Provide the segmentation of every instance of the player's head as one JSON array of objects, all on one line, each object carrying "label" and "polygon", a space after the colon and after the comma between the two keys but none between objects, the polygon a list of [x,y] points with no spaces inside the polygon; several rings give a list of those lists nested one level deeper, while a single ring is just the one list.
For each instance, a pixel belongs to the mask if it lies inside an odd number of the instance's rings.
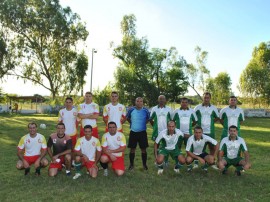
[{"label": "player's head", "polygon": [[171,120],[171,121],[168,122],[167,126],[169,134],[174,134],[176,126],[175,122]]},{"label": "player's head", "polygon": [[67,97],[65,100],[65,107],[68,108],[72,108],[73,104],[73,99],[71,97]]},{"label": "player's head", "polygon": [[92,134],[92,126],[90,125],[85,125],[84,128],[84,133],[87,138],[91,138]]},{"label": "player's head", "polygon": [[186,109],[188,108],[188,98],[184,97],[181,99],[181,108]]},{"label": "player's head", "polygon": [[85,101],[88,105],[89,104],[91,103],[93,98],[93,94],[90,92],[86,92],[85,95]]},{"label": "player's head", "polygon": [[203,132],[203,130],[201,126],[195,126],[194,131],[194,135],[196,139],[201,139]]},{"label": "player's head", "polygon": [[137,97],[135,101],[135,106],[140,109],[141,108],[143,107],[143,98],[141,97]]},{"label": "player's head", "polygon": [[237,97],[235,96],[230,96],[229,101],[230,108],[231,107],[235,107],[237,104]]},{"label": "player's head", "polygon": [[59,123],[58,123],[56,127],[57,131],[57,134],[61,136],[65,134],[65,124],[61,122]]},{"label": "player's head", "polygon": [[112,91],[111,94],[111,101],[112,103],[116,103],[117,102],[119,97],[118,92],[114,91]]},{"label": "player's head", "polygon": [[166,97],[164,95],[160,95],[158,98],[158,103],[161,107],[162,106],[166,105]]},{"label": "player's head", "polygon": [[237,126],[233,125],[232,124],[229,128],[229,134],[231,138],[235,138],[236,137],[238,133],[238,129]]},{"label": "player's head", "polygon": [[211,97],[211,93],[209,92],[205,92],[203,95],[203,104],[205,105],[209,105],[210,103]]},{"label": "player's head", "polygon": [[29,134],[31,135],[35,135],[37,132],[37,124],[34,122],[30,122],[28,125]]},{"label": "player's head", "polygon": [[117,130],[117,126],[115,122],[112,121],[108,123],[108,130],[111,135],[112,135],[116,134]]}]

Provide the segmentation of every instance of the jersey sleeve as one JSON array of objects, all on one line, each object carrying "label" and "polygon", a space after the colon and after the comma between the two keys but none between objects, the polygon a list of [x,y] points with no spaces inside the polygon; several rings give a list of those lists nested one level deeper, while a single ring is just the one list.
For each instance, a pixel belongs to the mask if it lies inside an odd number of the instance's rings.
[{"label": "jersey sleeve", "polygon": [[197,122],[198,120],[197,116],[194,110],[192,110],[192,118],[193,122]]},{"label": "jersey sleeve", "polygon": [[83,113],[81,103],[78,107],[78,113]]},{"label": "jersey sleeve", "polygon": [[222,151],[226,150],[225,149],[225,139],[227,138],[223,138],[220,144],[219,150]]},{"label": "jersey sleeve", "polygon": [[[159,133],[158,136],[155,141],[158,145],[161,140],[162,140],[163,136],[163,131]],[[166,131],[167,131],[167,130],[166,129]]]},{"label": "jersey sleeve", "polygon": [[120,146],[122,147],[126,146],[126,140],[125,136],[121,133],[121,141]]},{"label": "jersey sleeve", "polygon": [[248,150],[245,142],[244,139],[241,138],[241,145],[242,149],[241,147],[242,151],[247,151]]},{"label": "jersey sleeve", "polygon": [[186,149],[186,151],[193,152],[191,151],[192,145],[192,138],[190,137],[187,142]]},{"label": "jersey sleeve", "polygon": [[175,110],[173,120],[174,120],[176,124],[176,128],[180,129],[180,118],[178,113],[177,110]]},{"label": "jersey sleeve", "polygon": [[25,140],[26,136],[24,136],[20,139],[19,143],[17,147],[19,150],[23,150],[25,147]]},{"label": "jersey sleeve", "polygon": [[108,116],[107,105],[105,105],[103,109],[103,117],[107,117]]},{"label": "jersey sleeve", "polygon": [[153,107],[150,114],[150,119],[152,119],[153,120],[156,115],[155,108],[156,107]]},{"label": "jersey sleeve", "polygon": [[62,111],[61,109],[58,114],[58,120],[59,122],[63,121],[61,113]]},{"label": "jersey sleeve", "polygon": [[239,121],[244,121],[245,120],[244,115],[244,113],[242,109],[241,110],[239,117]]},{"label": "jersey sleeve", "polygon": [[203,135],[203,138],[206,138],[206,142],[209,142],[213,145],[217,145],[217,141],[214,139],[206,135]]},{"label": "jersey sleeve", "polygon": [[107,147],[108,145],[106,137],[106,135],[105,133],[102,137],[101,147],[102,146],[103,147]]},{"label": "jersey sleeve", "polygon": [[74,148],[75,151],[80,151],[81,149],[81,140],[83,139],[79,138],[76,143],[76,144]]},{"label": "jersey sleeve", "polygon": [[47,143],[47,145],[50,149],[51,148],[53,144],[52,138],[50,136]]},{"label": "jersey sleeve", "polygon": [[217,108],[215,106],[213,110],[214,114],[214,118],[219,118],[219,113]]},{"label": "jersey sleeve", "polygon": [[47,143],[45,138],[42,134],[42,147],[41,145],[42,149],[47,149]]},{"label": "jersey sleeve", "polygon": [[96,146],[97,151],[101,151],[102,150],[100,141],[97,139]]},{"label": "jersey sleeve", "polygon": [[95,104],[94,114],[99,114],[99,105],[97,104]]},{"label": "jersey sleeve", "polygon": [[225,118],[223,116],[225,109],[224,107],[223,109],[221,109],[219,116],[219,118],[223,120]]},{"label": "jersey sleeve", "polygon": [[131,114],[134,109],[133,107],[129,109],[127,114],[127,118],[130,119],[131,119]]}]

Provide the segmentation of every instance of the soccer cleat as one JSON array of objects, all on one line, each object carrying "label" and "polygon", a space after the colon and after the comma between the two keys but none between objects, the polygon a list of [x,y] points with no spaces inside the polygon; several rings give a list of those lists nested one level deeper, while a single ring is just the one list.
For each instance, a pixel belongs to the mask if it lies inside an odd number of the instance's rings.
[{"label": "soccer cleat", "polygon": [[130,171],[132,171],[134,168],[133,164],[132,166],[131,164],[128,169]]},{"label": "soccer cleat", "polygon": [[235,174],[238,176],[241,176],[241,171],[239,170],[235,170]]},{"label": "soccer cleat", "polygon": [[30,168],[26,168],[25,171],[25,176],[29,174],[30,172]]},{"label": "soccer cleat", "polygon": [[194,164],[193,167],[193,169],[197,169],[199,167],[198,164]]},{"label": "soccer cleat", "polygon": [[192,167],[188,167],[187,170],[187,172],[191,172],[193,168]]},{"label": "soccer cleat", "polygon": [[143,169],[146,170],[148,170],[148,166],[147,165],[143,165]]},{"label": "soccer cleat", "polygon": [[208,169],[206,168],[202,168],[202,170],[206,173],[208,173]]},{"label": "soccer cleat", "polygon": [[158,170],[157,174],[160,175],[164,174],[163,173],[163,169],[158,169]]},{"label": "soccer cleat", "polygon": [[211,166],[214,170],[219,170],[219,169],[216,164],[215,164]]},{"label": "soccer cleat", "polygon": [[108,169],[104,169],[104,173],[103,174],[104,176],[108,176]]},{"label": "soccer cleat", "polygon": [[35,174],[36,176],[40,176],[41,172],[40,174],[40,169],[36,169]]},{"label": "soccer cleat", "polygon": [[177,173],[179,173],[179,169],[178,168],[174,168],[174,172]]},{"label": "soccer cleat", "polygon": [[74,180],[79,178],[81,175],[81,173],[76,173],[74,177],[73,178]]},{"label": "soccer cleat", "polygon": [[66,170],[66,176],[71,176],[71,172]]}]

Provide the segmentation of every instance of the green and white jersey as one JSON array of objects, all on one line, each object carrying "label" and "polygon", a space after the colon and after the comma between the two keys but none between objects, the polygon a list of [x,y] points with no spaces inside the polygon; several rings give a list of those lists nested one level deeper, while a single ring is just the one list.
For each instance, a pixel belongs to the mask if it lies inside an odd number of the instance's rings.
[{"label": "green and white jersey", "polygon": [[162,142],[162,146],[167,150],[173,150],[177,148],[178,148],[178,143],[181,142],[184,136],[184,135],[179,129],[175,129],[175,131],[173,135],[169,135],[167,129],[166,129],[162,131],[161,131],[155,141],[158,145],[159,144]]},{"label": "green and white jersey", "polygon": [[196,140],[194,135],[190,136],[187,142],[186,151],[192,152],[193,154],[198,155],[199,155],[205,152],[206,148],[208,142],[214,145],[217,145],[217,141],[214,139],[208,136],[203,134],[201,138],[202,139]]},{"label": "green and white jersey", "polygon": [[176,123],[176,128],[180,129],[184,134],[192,135],[192,123],[195,121],[197,121],[197,117],[193,109],[189,108],[185,110],[180,108],[180,109],[175,110],[174,113],[173,119]]},{"label": "green and white jersey", "polygon": [[230,159],[235,159],[233,158],[241,157],[241,152],[247,151],[247,147],[243,138],[239,137],[237,137],[234,141],[229,138],[231,137],[226,137],[224,138],[223,138],[220,144],[220,146],[219,150],[224,152],[224,157],[226,157]]},{"label": "green and white jersey", "polygon": [[234,125],[238,127],[238,134],[240,137],[240,122],[243,121],[244,121],[244,113],[242,109],[238,107],[234,108],[231,108],[228,106],[222,109],[221,108],[220,115],[220,120],[221,118],[224,122],[223,127],[224,128],[223,135],[228,136],[228,128],[232,125]]},{"label": "green and white jersey", "polygon": [[172,110],[170,107],[166,106],[162,108],[157,105],[158,106],[153,107],[151,111],[150,118],[151,119],[152,119],[154,123],[153,125],[153,129],[152,138],[153,140],[157,137],[160,132],[166,129],[167,129],[167,124],[172,118]]},{"label": "green and white jersey", "polygon": [[213,105],[205,106],[207,105],[200,104],[196,106],[194,110],[196,114],[198,121],[198,123],[197,124],[202,127],[204,135],[205,134],[210,134],[214,135],[215,133],[215,128],[214,124],[215,122],[215,118],[219,118],[219,116],[218,109]]}]

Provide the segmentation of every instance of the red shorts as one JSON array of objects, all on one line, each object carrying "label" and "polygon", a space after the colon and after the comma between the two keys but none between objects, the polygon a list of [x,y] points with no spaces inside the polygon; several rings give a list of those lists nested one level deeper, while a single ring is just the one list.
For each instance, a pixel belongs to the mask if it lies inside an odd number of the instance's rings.
[{"label": "red shorts", "polygon": [[33,156],[24,156],[24,161],[25,159],[28,163],[30,165],[34,164],[36,161],[40,156],[41,155],[37,155]]},{"label": "red shorts", "polygon": [[82,166],[84,166],[88,169],[92,168],[95,163],[94,161],[90,161],[86,162],[83,158],[82,160]]},{"label": "red shorts", "polygon": [[72,150],[73,150],[76,144],[77,140],[77,134],[76,134],[72,136],[70,136],[70,137],[72,141]]},{"label": "red shorts", "polygon": [[[94,128],[92,128],[92,136],[97,137],[95,138],[99,138],[98,133],[98,128],[96,127]],[[82,126],[80,129],[80,137],[84,137],[85,136],[84,132],[84,128]]]},{"label": "red shorts", "polygon": [[62,168],[63,166],[61,165],[65,163],[65,159],[64,156],[60,156],[60,158],[59,156],[60,162],[55,163],[51,163],[48,169],[55,168],[59,169],[57,170],[62,170]]},{"label": "red shorts", "polygon": [[110,157],[106,154],[102,154],[102,156],[107,156],[109,158],[109,162],[113,163],[112,164],[112,169],[117,170],[123,170],[124,172],[125,168],[124,162],[124,158],[123,156],[119,157],[118,158],[117,156],[115,161],[111,161]]}]

